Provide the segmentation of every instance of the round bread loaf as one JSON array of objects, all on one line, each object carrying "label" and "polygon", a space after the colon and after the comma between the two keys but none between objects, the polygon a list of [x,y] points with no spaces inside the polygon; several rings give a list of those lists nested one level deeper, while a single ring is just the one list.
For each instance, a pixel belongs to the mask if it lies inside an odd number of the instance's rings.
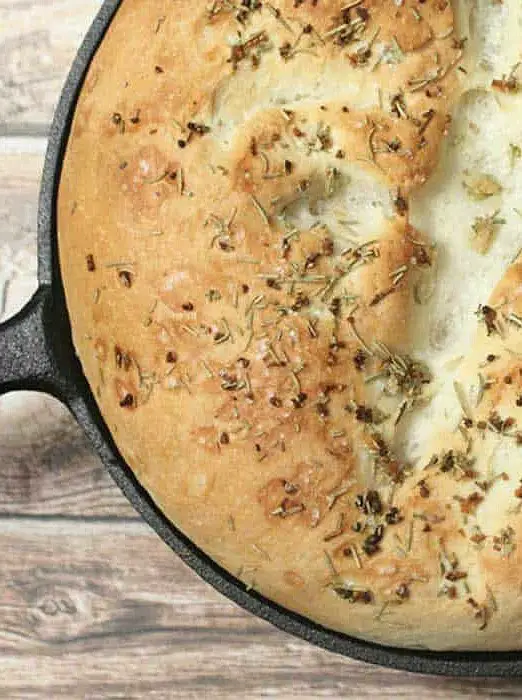
[{"label": "round bread loaf", "polygon": [[519,0],[348,0],[217,0],[210,2],[124,0],[90,69],[79,100],[64,163],[58,205],[60,261],[77,352],[102,413],[123,456],[161,509],[185,534],[248,587],[329,628],[390,645],[436,649],[517,649],[522,647],[522,267],[522,204],[522,7]]}]

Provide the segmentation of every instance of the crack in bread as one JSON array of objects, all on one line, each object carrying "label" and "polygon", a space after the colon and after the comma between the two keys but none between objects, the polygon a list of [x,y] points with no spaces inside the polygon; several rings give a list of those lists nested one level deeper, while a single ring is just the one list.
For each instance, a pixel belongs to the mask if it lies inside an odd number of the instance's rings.
[{"label": "crack in bread", "polygon": [[496,3],[438,0],[260,1],[200,3],[124,0],[90,69],[78,103],[65,159],[57,207],[60,257],[75,346],[105,420],[124,458],[165,514],[202,549],[251,588],[325,626],[386,644],[433,649],[519,649],[522,627],[521,573],[522,445],[522,259],[518,254],[522,157],[520,46],[522,12],[515,0]]}]

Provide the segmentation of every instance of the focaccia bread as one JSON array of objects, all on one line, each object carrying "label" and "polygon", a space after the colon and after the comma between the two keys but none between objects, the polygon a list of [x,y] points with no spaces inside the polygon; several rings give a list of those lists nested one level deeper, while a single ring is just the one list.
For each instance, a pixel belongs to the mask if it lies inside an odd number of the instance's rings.
[{"label": "focaccia bread", "polygon": [[118,447],[144,487],[170,519],[200,547],[247,586],[326,627],[390,645],[436,649],[522,649],[522,257],[518,253],[522,243],[522,6],[518,0],[272,0],[213,1],[124,0],[90,69],[79,100],[66,153],[58,203],[59,254],[75,345],[96,400]]}]

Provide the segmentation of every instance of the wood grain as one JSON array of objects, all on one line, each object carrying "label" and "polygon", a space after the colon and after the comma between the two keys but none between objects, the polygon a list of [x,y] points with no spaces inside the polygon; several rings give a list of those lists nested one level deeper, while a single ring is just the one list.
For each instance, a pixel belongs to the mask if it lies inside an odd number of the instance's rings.
[{"label": "wood grain", "polygon": [[347,697],[358,698],[416,698],[520,697],[520,685],[511,682],[487,681],[482,683],[423,677],[371,667],[335,656],[291,638],[235,607],[203,583],[140,523],[113,524],[93,523],[67,528],[66,537],[60,522],[37,523],[33,520],[10,522],[3,521],[0,530],[0,548],[3,558],[0,580],[0,683],[3,699],[40,698],[66,699],[111,698],[167,700],[173,698],[257,698],[271,696],[289,698]]},{"label": "wood grain", "polygon": [[0,133],[19,133],[43,135],[47,133],[60,90],[79,45],[97,11],[101,5],[101,0],[0,0],[0,51],[2,69],[0,73]]},{"label": "wood grain", "polygon": [[138,519],[134,510],[123,497],[66,409],[53,399],[25,393],[0,398],[0,515],[43,515],[47,516],[97,518],[101,517]]}]

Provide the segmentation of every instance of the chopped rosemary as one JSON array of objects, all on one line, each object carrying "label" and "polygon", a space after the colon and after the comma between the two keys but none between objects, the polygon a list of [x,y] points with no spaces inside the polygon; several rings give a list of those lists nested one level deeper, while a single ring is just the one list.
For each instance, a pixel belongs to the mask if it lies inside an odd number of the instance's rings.
[{"label": "chopped rosemary", "polygon": [[214,342],[216,345],[220,345],[229,341],[233,341],[233,339],[229,324],[225,318],[220,319],[224,329],[224,330],[217,331],[214,335]]},{"label": "chopped rosemary", "polygon": [[348,327],[366,352],[369,356],[373,357],[374,353],[373,352],[360,335],[355,326],[355,322],[353,317],[348,317]]},{"label": "chopped rosemary", "polygon": [[256,209],[267,226],[270,226],[270,221],[267,213],[265,209],[254,194],[249,195]]},{"label": "chopped rosemary", "polygon": [[462,183],[465,188],[469,197],[476,201],[481,201],[500,194],[503,190],[502,186],[494,176],[486,174],[481,174],[473,178],[469,178]]},{"label": "chopped rosemary", "polygon": [[492,81],[492,87],[495,89],[504,93],[513,94],[520,92],[521,88],[521,83],[517,75],[517,73],[522,65],[519,61],[512,69],[509,74],[503,76],[502,79],[496,79]]},{"label": "chopped rosemary", "polygon": [[511,168],[513,171],[517,163],[522,157],[522,148],[519,144],[510,143],[509,148],[510,160]]},{"label": "chopped rosemary", "polygon": [[265,3],[264,5],[270,12],[275,19],[288,31],[293,34],[294,31],[287,21],[283,16],[280,10],[269,3]]},{"label": "chopped rosemary", "polygon": [[323,542],[328,542],[340,536],[344,533],[345,513],[340,513],[336,526],[334,530],[326,534],[323,538]]},{"label": "chopped rosemary", "polygon": [[338,499],[345,495],[350,490],[353,485],[353,481],[349,481],[341,484],[336,488],[329,493],[326,498],[327,500],[327,505],[328,511],[332,509],[336,503]]},{"label": "chopped rosemary", "polygon": [[[228,62],[232,64],[233,70],[236,70],[239,63],[252,54],[254,49],[264,50],[268,48],[270,44],[270,40],[266,30],[261,30],[263,31],[256,32],[244,41],[240,41],[231,47],[231,53]],[[259,58],[256,53],[253,55]]]},{"label": "chopped rosemary", "polygon": [[464,417],[471,421],[473,420],[473,416],[470,404],[466,393],[462,384],[457,381],[453,381],[454,390],[456,395],[463,413]]},{"label": "chopped rosemary", "polygon": [[476,217],[472,227],[470,238],[470,245],[472,249],[481,254],[487,253],[494,241],[498,228],[506,223],[505,219],[499,216],[501,210],[496,210],[493,214],[489,215]]},{"label": "chopped rosemary", "polygon": [[518,315],[513,312],[511,312],[506,316],[506,320],[510,323],[522,329],[522,317]]}]

